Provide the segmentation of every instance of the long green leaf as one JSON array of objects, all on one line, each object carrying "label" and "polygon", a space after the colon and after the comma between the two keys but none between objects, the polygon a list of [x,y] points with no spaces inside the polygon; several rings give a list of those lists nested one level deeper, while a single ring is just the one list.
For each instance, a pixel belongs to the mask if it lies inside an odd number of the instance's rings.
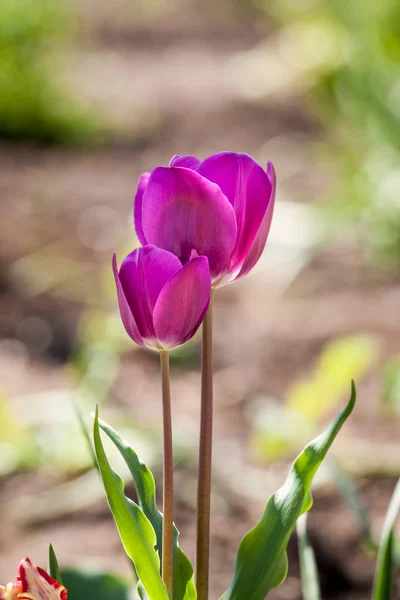
[{"label": "long green leaf", "polygon": [[59,583],[63,584],[59,567],[55,552],[53,547],[50,543],[49,549],[48,572],[52,578],[59,582]]},{"label": "long green leaf", "polygon": [[169,600],[170,597],[160,575],[160,564],[159,557],[155,549],[156,537],[154,530],[150,522],[138,505],[124,495],[124,484],[120,477],[111,469],[106,456],[101,439],[98,420],[98,411],[96,410],[94,425],[94,441],[97,460],[111,511],[113,515],[126,553],[130,557],[134,564],[138,575],[150,600]]},{"label": "long green leaf", "polygon": [[[156,548],[161,556],[162,548],[162,525],[163,517],[156,504],[156,490],[154,478],[151,472],[148,468],[124,439],[111,427],[105,422],[100,420],[99,424],[102,429],[115,444],[125,461],[132,475],[136,487],[138,503],[144,513],[151,523],[156,534],[157,544]],[[180,547],[178,542],[179,532],[174,525],[174,579],[173,600],[195,600],[197,596],[193,578],[193,568],[189,560]]]},{"label": "long green leaf", "polygon": [[343,411],[339,413],[324,433],[307,445],[305,449],[294,462],[284,485],[270,497],[261,520],[243,539],[239,547],[233,582],[220,600],[264,600],[270,590],[283,582],[287,573],[287,561],[286,548],[291,534],[299,516],[311,508],[312,502],[310,487],[313,479],[328,450],[342,426],[353,410],[356,398],[355,382],[352,382],[351,398]]},{"label": "long green leaf", "polygon": [[372,600],[391,600],[392,596],[392,588],[393,566],[394,562],[393,555],[393,546],[394,528],[397,517],[400,510],[400,479],[394,491],[386,516],[378,552],[377,563],[373,591]]},{"label": "long green leaf", "polygon": [[301,580],[303,595],[303,600],[321,600],[321,595],[320,586],[317,566],[315,558],[315,554],[307,535],[307,514],[302,514],[297,521],[297,532],[299,556],[300,564]]}]

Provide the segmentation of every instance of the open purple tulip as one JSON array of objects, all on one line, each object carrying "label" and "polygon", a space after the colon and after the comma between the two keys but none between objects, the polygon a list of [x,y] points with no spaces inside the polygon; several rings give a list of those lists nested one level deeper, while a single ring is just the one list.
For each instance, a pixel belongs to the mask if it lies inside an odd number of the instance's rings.
[{"label": "open purple tulip", "polygon": [[134,206],[134,219],[137,236],[142,244],[152,244],[175,254],[184,265],[188,262],[192,249],[208,258],[213,285],[219,286],[246,275],[254,266],[260,257],[265,245],[270,229],[274,205],[276,181],[272,163],[268,163],[266,171],[248,155],[223,152],[211,156],[201,162],[194,156],[174,156],[168,167],[158,167],[150,173],[143,173],[140,178]]},{"label": "open purple tulip", "polygon": [[207,311],[210,300],[211,280],[207,257],[198,257],[194,251],[184,267],[174,253],[149,245],[135,249],[124,259],[118,272],[116,255],[113,256],[113,267],[122,321],[129,336],[139,345],[159,350],[168,350],[185,343],[194,335],[202,322]]}]

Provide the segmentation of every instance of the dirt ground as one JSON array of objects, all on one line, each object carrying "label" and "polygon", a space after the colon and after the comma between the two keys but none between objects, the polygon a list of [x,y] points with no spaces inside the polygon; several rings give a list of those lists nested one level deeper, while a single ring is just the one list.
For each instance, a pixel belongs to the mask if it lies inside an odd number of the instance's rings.
[{"label": "dirt ground", "polygon": [[[1,385],[13,405],[24,394],[73,388],[65,363],[78,341],[77,325],[85,307],[98,304],[115,309],[115,298],[104,292],[101,281],[112,252],[135,243],[131,231],[131,202],[139,172],[167,162],[174,153],[207,155],[221,149],[243,150],[262,162],[273,159],[278,172],[278,202],[306,206],[326,190],[331,180],[313,161],[313,142],[321,133],[307,107],[291,94],[277,101],[267,95],[255,98],[247,93],[245,78],[238,82],[237,65],[272,29],[258,14],[232,3],[211,13],[208,3],[182,2],[170,11],[136,20],[121,0],[120,10],[108,11],[100,0],[86,0],[78,5],[83,34],[81,43],[66,61],[66,81],[112,121],[115,132],[112,141],[96,149],[62,149],[10,143],[0,144],[0,357]],[[380,276],[364,264],[360,250],[352,243],[336,242],[298,260],[277,227],[271,250],[279,259],[271,266],[268,255],[255,274],[222,290],[217,296],[215,315],[215,432],[211,578],[212,598],[217,598],[230,584],[238,541],[260,516],[269,493],[283,482],[289,464],[285,460],[268,467],[250,452],[251,424],[249,409],[257,398],[283,399],[290,383],[310,372],[322,347],[337,336],[355,333],[372,335],[380,347],[375,368],[358,382],[358,405],[335,445],[336,456],[351,473],[370,514],[374,536],[378,536],[400,466],[397,417],[381,418],[379,366],[400,351],[400,279]],[[16,562],[27,553],[37,562],[45,561],[47,545],[51,540],[62,564],[94,565],[125,573],[128,569],[104,499],[98,498],[63,515],[36,519],[30,525],[13,505],[21,497],[29,514],[33,498],[60,483],[59,476],[44,466],[35,473],[24,472],[0,479],[0,581],[11,579]],[[317,487],[308,526],[320,569],[324,599],[363,600],[370,596],[375,559],[362,549],[360,530],[353,515],[331,484]],[[183,548],[193,558],[195,522],[195,470],[198,418],[198,348],[195,344],[192,361],[173,367],[174,422],[183,451],[176,473],[177,501],[176,518]],[[153,355],[131,350],[124,357],[112,385],[109,403],[130,413],[144,427],[155,429],[160,425],[158,365]],[[19,336],[19,324],[31,316],[46,320],[53,334],[47,347],[24,361],[9,341]],[[270,594],[272,600],[298,600],[301,596],[295,539],[289,545],[289,574],[285,584]],[[296,217],[291,222],[296,247]]]}]

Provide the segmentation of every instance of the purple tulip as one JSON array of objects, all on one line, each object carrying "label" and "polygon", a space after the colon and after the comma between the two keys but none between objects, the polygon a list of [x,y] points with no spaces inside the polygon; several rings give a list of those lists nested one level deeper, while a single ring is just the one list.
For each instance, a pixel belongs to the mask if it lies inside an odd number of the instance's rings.
[{"label": "purple tulip", "polygon": [[116,255],[113,256],[113,268],[122,320],[128,334],[137,344],[158,350],[171,349],[188,341],[196,332],[203,320],[210,301],[211,280],[207,258],[198,256],[194,251],[184,266],[171,252],[148,245],[136,249],[124,259],[118,272]]},{"label": "purple tulip", "polygon": [[274,205],[276,181],[272,163],[268,163],[266,171],[248,155],[224,152],[210,156],[202,162],[193,156],[174,156],[168,167],[158,167],[150,173],[143,173],[140,178],[134,205],[134,219],[137,236],[142,244],[152,244],[175,254],[184,265],[188,260],[193,249],[199,254],[207,257],[214,286],[222,285],[245,275],[254,267],[264,248],[270,228]]}]

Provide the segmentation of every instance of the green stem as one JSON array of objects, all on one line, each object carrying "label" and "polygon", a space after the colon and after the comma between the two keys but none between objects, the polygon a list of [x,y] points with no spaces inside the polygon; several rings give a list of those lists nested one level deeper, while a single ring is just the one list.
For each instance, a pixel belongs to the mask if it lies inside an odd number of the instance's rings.
[{"label": "green stem", "polygon": [[162,545],[162,577],[166,587],[171,597],[173,596],[173,458],[172,435],[171,399],[170,388],[169,365],[169,355],[168,351],[162,350],[160,352],[162,383],[163,421],[163,518]]},{"label": "green stem", "polygon": [[208,600],[209,574],[210,530],[211,471],[212,461],[213,402],[213,380],[212,357],[212,312],[213,294],[212,290],[210,305],[203,323],[202,354],[201,399],[200,437],[198,485],[197,508],[197,541],[196,564],[196,576],[197,596],[198,600]]}]

